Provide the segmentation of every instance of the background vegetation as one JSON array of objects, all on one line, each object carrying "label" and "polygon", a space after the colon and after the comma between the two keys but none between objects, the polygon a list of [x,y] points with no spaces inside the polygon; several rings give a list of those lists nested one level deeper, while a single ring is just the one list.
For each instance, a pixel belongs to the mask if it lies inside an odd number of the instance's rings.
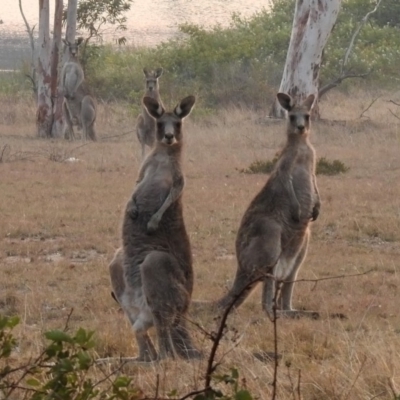
[{"label": "background vegetation", "polygon": [[[107,102],[119,100],[131,103],[133,113],[137,113],[143,91],[143,79],[142,68],[161,66],[165,69],[161,84],[162,97],[168,102],[189,93],[197,94],[204,109],[232,104],[258,109],[268,107],[280,82],[290,37],[295,0],[275,0],[270,11],[262,11],[247,19],[234,14],[228,27],[215,26],[209,30],[197,25],[187,24],[179,26],[179,37],[152,48],[138,48],[125,45],[96,44],[88,41],[87,47],[83,53],[87,80],[96,96]],[[366,79],[352,79],[342,83],[342,91],[357,86],[391,88],[400,83],[398,68],[400,64],[400,3],[396,0],[385,0],[358,36],[346,70],[356,74],[370,73]],[[344,0],[342,10],[324,53],[321,75],[321,86],[338,76],[341,63],[353,33],[365,14],[374,8],[376,2],[372,0]],[[96,26],[92,19],[87,19],[87,8],[91,6],[88,0],[78,16],[80,29],[85,29],[89,38],[101,32],[100,26]],[[124,19],[118,13],[105,20],[109,23],[118,23],[117,28],[122,31],[126,28]],[[19,90],[21,79],[15,78],[13,82],[2,86],[2,91]],[[130,5],[126,2],[121,2],[120,13]],[[120,43],[126,43],[122,36]]]},{"label": "background vegetation", "polygon": [[[254,108],[264,107],[269,103],[280,82],[289,42],[295,1],[291,0],[275,1],[270,12],[263,11],[248,19],[233,14],[229,27],[214,26],[211,30],[189,24],[179,26],[180,38],[163,43],[152,49],[122,47],[118,49],[108,46],[93,48],[88,64],[88,78],[98,95],[105,99],[124,99],[137,104],[143,92],[142,66],[163,66],[167,72],[162,78],[162,94],[169,99],[173,92],[178,98],[184,93],[197,92],[208,107],[240,103]],[[400,81],[398,70],[400,63],[400,3],[393,0],[383,1],[381,11],[373,16],[358,37],[347,68],[353,73],[371,73],[363,83],[356,79],[346,82],[345,89],[355,85],[370,85],[391,87]],[[331,37],[325,50],[321,76],[322,85],[338,76],[341,63],[354,31],[366,13],[374,8],[375,2],[371,0],[348,0],[343,2],[343,8]]]}]

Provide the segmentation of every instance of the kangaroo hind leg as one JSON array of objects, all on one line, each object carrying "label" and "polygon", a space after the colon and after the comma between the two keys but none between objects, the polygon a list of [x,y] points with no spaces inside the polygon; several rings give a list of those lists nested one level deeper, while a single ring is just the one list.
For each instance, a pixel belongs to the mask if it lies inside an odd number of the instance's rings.
[{"label": "kangaroo hind leg", "polygon": [[157,332],[160,358],[170,357],[175,358],[175,349],[173,344],[172,331],[172,326],[179,316],[185,314],[189,306],[190,296],[185,287],[185,278],[176,259],[168,253],[160,251],[152,251],[145,259],[141,265],[141,271],[143,291],[148,305],[153,317],[155,327]]}]

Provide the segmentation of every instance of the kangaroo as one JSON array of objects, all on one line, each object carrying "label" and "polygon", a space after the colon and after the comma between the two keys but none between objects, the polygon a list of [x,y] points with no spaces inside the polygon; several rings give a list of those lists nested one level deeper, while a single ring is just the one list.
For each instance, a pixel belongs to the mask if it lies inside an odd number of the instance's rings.
[{"label": "kangaroo", "polygon": [[[201,358],[201,353],[194,345],[187,329],[185,317],[189,307],[193,288],[193,274],[191,249],[183,218],[182,197],[184,178],[181,167],[182,139],[182,120],[189,115],[195,102],[195,96],[190,96],[183,99],[171,112],[167,112],[158,100],[148,97],[143,97],[143,103],[150,116],[157,120],[156,144],[142,165],[136,186],[125,210],[122,227],[122,247],[116,251],[114,258],[109,266],[113,294],[126,314],[134,329],[139,351],[136,361],[147,362],[178,356],[188,359]],[[153,325],[156,329],[159,350],[158,354],[147,332]]]},{"label": "kangaroo", "polygon": [[83,70],[77,58],[79,45],[82,43],[83,39],[79,37],[76,42],[71,44],[67,40],[63,40],[69,50],[70,56],[70,60],[63,65],[61,76],[61,81],[64,95],[63,112],[66,123],[67,136],[72,140],[75,138],[74,125],[83,130],[83,135],[86,140],[90,139],[94,141],[96,140],[95,122],[97,113],[95,100],[90,94],[90,92],[84,80],[84,75]]},{"label": "kangaroo", "polygon": [[[143,107],[141,114],[137,117],[136,129],[137,137],[141,146],[141,155],[143,160],[145,156],[145,147],[146,145],[152,148],[155,142],[156,138],[156,124],[154,119],[150,116],[145,107]],[[154,71],[144,68],[143,71],[145,78],[145,96],[150,97],[158,101],[162,105],[159,92],[159,87],[158,78],[163,74],[163,68],[158,68]]]},{"label": "kangaroo", "polygon": [[78,60],[78,51],[79,47],[83,40],[83,38],[78,38],[75,43],[71,43],[67,40],[63,39],[64,44],[66,45],[69,51],[69,61],[65,62],[61,74],[61,83],[63,90],[64,97],[68,99],[73,99],[76,91],[82,83],[84,79],[84,73],[82,68]]},{"label": "kangaroo", "polygon": [[282,107],[288,112],[287,141],[266,184],[251,202],[242,219],[236,239],[236,253],[238,265],[235,279],[232,287],[228,293],[216,303],[218,308],[224,308],[236,300],[235,307],[240,306],[258,283],[263,281],[262,302],[263,310],[272,315],[275,291],[275,281],[282,283],[278,305],[280,309],[277,314],[290,317],[309,316],[317,319],[319,314],[311,311],[301,311],[292,309],[292,296],[294,284],[298,271],[306,256],[310,233],[309,222],[317,220],[320,209],[320,198],[315,175],[315,151],[309,140],[310,128],[310,111],[313,105],[315,96],[310,94],[301,105],[296,105],[291,97],[284,93],[278,93],[277,98]]}]

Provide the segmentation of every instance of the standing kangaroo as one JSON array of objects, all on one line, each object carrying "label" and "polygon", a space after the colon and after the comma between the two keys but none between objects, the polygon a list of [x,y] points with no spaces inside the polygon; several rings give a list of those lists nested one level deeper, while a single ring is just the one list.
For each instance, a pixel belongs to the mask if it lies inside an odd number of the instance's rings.
[{"label": "standing kangaroo", "polygon": [[265,185],[252,201],[242,219],[236,240],[236,252],[238,264],[235,280],[229,293],[217,302],[218,308],[224,308],[236,300],[235,306],[239,307],[259,281],[263,281],[262,302],[263,310],[272,315],[275,291],[275,280],[283,283],[278,301],[279,314],[291,317],[306,315],[317,317],[317,312],[293,310],[291,304],[294,281],[301,265],[305,258],[310,236],[309,226],[310,220],[315,221],[319,215],[320,199],[315,176],[315,151],[309,140],[310,128],[310,111],[314,102],[315,95],[309,95],[301,105],[296,105],[290,95],[278,93],[277,98],[282,107],[288,111],[287,141],[270,176]]},{"label": "standing kangaroo", "polygon": [[[152,148],[156,140],[156,123],[153,117],[150,116],[145,106],[144,108],[143,106],[141,114],[137,117],[136,129],[137,137],[141,145],[141,149],[142,161],[145,156],[145,147],[146,145]],[[150,97],[156,100],[160,104],[162,105],[159,92],[159,86],[158,79],[163,73],[163,68],[157,68],[155,71],[144,68],[143,70],[145,78],[145,97]]]},{"label": "standing kangaroo", "polygon": [[70,60],[64,64],[61,74],[61,80],[64,96],[63,111],[66,123],[66,127],[68,131],[68,136],[71,140],[75,138],[74,125],[82,129],[84,138],[96,141],[95,123],[96,117],[96,104],[84,80],[84,72],[77,58],[79,45],[82,43],[83,39],[79,37],[75,42],[71,44],[67,40],[63,40],[69,50],[70,56]]},{"label": "standing kangaroo", "polygon": [[78,51],[79,47],[83,40],[83,38],[78,38],[75,43],[71,43],[67,40],[63,39],[64,44],[66,45],[69,51],[69,61],[65,62],[62,69],[61,76],[61,83],[63,90],[64,97],[68,99],[73,99],[78,88],[82,83],[84,79],[84,73],[82,68],[78,60]]},{"label": "standing kangaroo", "polygon": [[[118,249],[109,267],[113,294],[125,312],[134,329],[139,349],[139,356],[134,360],[147,362],[177,355],[188,359],[201,357],[200,351],[196,349],[188,332],[185,319],[190,303],[193,287],[193,276],[191,247],[184,223],[181,197],[184,186],[184,177],[181,169],[182,137],[182,120],[189,115],[195,102],[194,95],[183,99],[172,112],[166,112],[158,100],[144,96],[143,103],[150,116],[157,120],[156,144],[140,168],[137,184],[131,197],[127,204],[123,220],[122,235],[122,247]],[[147,332],[154,324],[158,338],[159,356]]]}]

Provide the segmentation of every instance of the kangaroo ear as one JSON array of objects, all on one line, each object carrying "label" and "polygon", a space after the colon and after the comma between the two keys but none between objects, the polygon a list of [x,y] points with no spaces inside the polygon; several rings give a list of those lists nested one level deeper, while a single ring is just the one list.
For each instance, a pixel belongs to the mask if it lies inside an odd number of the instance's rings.
[{"label": "kangaroo ear", "polygon": [[158,78],[162,75],[163,71],[163,68],[159,67],[161,68],[157,68],[155,72],[156,74],[156,78]]},{"label": "kangaroo ear", "polygon": [[77,46],[78,46],[83,42],[84,38],[83,37],[79,37],[76,41]]},{"label": "kangaroo ear", "polygon": [[294,102],[293,98],[289,95],[285,93],[281,93],[281,92],[277,94],[277,98],[281,106],[288,112],[292,110],[294,106]]},{"label": "kangaroo ear", "polygon": [[181,102],[175,107],[174,111],[175,115],[182,119],[188,116],[190,113],[195,103],[195,96],[189,96],[180,101]]},{"label": "kangaroo ear", "polygon": [[156,119],[160,118],[164,113],[165,112],[164,108],[160,105],[158,101],[150,97],[146,96],[145,96],[142,101],[149,115]]},{"label": "kangaroo ear", "polygon": [[146,78],[147,77],[148,77],[149,72],[147,68],[145,67],[143,68],[143,72]]},{"label": "kangaroo ear", "polygon": [[304,99],[303,106],[307,108],[307,109],[309,112],[312,108],[314,104],[315,99],[315,95],[314,94],[310,94],[305,100]]}]

